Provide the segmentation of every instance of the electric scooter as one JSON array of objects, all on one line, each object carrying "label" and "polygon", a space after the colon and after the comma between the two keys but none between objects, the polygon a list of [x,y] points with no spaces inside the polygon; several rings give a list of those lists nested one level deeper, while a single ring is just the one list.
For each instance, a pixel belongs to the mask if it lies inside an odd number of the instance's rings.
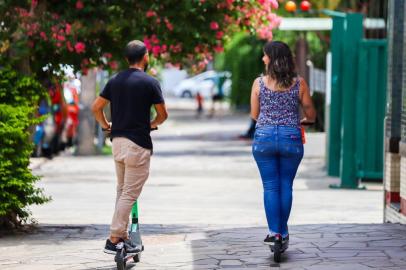
[{"label": "electric scooter", "polygon": [[138,202],[136,201],[133,206],[131,213],[131,223],[129,231],[129,237],[132,245],[140,248],[140,252],[133,254],[127,254],[125,248],[124,244],[125,243],[121,242],[116,246],[117,250],[115,257],[115,261],[117,265],[117,270],[124,270],[128,261],[132,259],[136,263],[140,262],[141,254],[144,249],[144,247],[142,243],[140,230],[139,226],[138,215]]},{"label": "electric scooter", "polygon": [[274,260],[277,264],[278,263],[281,261],[281,254],[285,252],[288,248],[289,244],[289,239],[283,239],[281,234],[277,234],[276,236],[275,234],[275,240],[274,244],[270,245],[270,248],[271,250],[274,254]]}]

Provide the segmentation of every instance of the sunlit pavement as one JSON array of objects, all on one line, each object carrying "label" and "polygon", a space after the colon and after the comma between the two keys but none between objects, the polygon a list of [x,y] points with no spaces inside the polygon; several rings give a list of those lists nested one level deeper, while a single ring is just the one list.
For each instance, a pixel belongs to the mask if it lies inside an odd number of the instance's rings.
[{"label": "sunlit pavement", "polygon": [[[186,101],[171,102],[170,120],[158,131],[154,132],[155,150],[151,166],[151,175],[140,198],[140,218],[145,246],[141,264],[129,264],[128,269],[235,269],[406,269],[406,227],[395,224],[382,224],[382,187],[378,184],[369,184],[367,190],[334,190],[327,188],[330,183],[338,183],[339,179],[327,177],[324,170],[325,135],[321,133],[309,133],[305,147],[305,157],[299,169],[294,186],[294,204],[290,222],[291,245],[280,264],[275,264],[268,248],[261,243],[267,231],[262,201],[262,189],[258,171],[251,155],[251,142],[237,139],[238,135],[246,131],[250,122],[246,114],[229,115],[226,111],[218,112],[213,118],[203,117],[196,119],[193,109],[194,103]],[[75,157],[66,154],[49,161],[33,161],[35,173],[44,176],[39,185],[54,199],[51,203],[31,208],[39,226],[31,233],[4,236],[0,238],[0,269],[115,269],[114,257],[101,253],[113,211],[115,190],[114,165],[111,156]]]}]

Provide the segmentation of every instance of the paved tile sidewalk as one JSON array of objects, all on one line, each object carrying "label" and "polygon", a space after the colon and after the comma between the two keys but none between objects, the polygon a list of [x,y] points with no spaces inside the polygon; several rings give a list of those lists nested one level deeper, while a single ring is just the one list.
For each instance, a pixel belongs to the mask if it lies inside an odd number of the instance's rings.
[{"label": "paved tile sidewalk", "polygon": [[[140,198],[140,217],[144,241],[146,248],[140,264],[131,264],[127,269],[155,270],[250,269],[406,269],[406,227],[394,224],[369,225],[382,221],[382,185],[366,190],[333,190],[328,188],[328,184],[335,183],[340,179],[328,177],[324,170],[324,155],[325,135],[321,133],[309,133],[305,147],[305,157],[299,168],[294,187],[294,205],[290,219],[291,245],[281,264],[274,264],[270,250],[261,243],[267,231],[262,199],[262,186],[257,168],[252,157],[250,142],[238,140],[237,135],[247,129],[248,115],[238,115],[196,120],[192,110],[172,110],[170,120],[154,134],[155,150],[151,166],[151,175]],[[29,207],[40,224],[33,233],[0,236],[0,270],[11,270],[18,269],[39,270],[115,269],[113,256],[104,254],[102,250],[114,207],[115,185],[114,164],[110,156],[76,157],[62,155],[51,160],[37,159],[32,162],[33,172],[43,177],[37,186],[44,188],[46,194],[53,197],[53,201],[44,205]],[[354,223],[365,225],[350,225]]]},{"label": "paved tile sidewalk", "polygon": [[[180,226],[143,225],[143,238],[146,248],[142,258],[142,262],[136,265],[132,263],[128,265],[127,269],[220,269],[309,269],[313,270],[324,269],[332,270],[392,269],[406,269],[406,226],[397,224],[353,224],[327,225],[320,224],[316,225],[299,225],[291,226],[291,245],[280,264],[273,263],[270,251],[261,241],[267,229],[258,227],[214,228],[203,229],[195,226]],[[46,226],[42,225],[32,234],[22,234],[15,236],[7,236],[0,238],[0,269],[114,269],[113,256],[102,253],[104,238],[108,231],[108,225],[80,226]]]}]

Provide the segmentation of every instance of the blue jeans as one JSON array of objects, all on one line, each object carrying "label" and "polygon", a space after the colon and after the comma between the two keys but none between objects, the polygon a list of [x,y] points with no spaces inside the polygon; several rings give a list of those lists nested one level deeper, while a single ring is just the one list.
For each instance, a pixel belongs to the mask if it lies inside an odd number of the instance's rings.
[{"label": "blue jeans", "polygon": [[262,179],[264,192],[264,204],[269,230],[272,233],[280,233],[284,237],[289,234],[287,225],[292,205],[292,188],[294,179],[299,165],[303,156],[303,147],[300,128],[284,126],[267,126],[257,128],[255,133],[252,147],[253,155],[257,164]]}]

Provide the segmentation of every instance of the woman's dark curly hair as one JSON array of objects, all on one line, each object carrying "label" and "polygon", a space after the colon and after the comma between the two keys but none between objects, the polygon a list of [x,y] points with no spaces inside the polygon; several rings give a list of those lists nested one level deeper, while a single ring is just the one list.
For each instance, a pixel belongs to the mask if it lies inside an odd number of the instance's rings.
[{"label": "woman's dark curly hair", "polygon": [[297,74],[295,70],[295,66],[292,53],[288,45],[283,42],[277,41],[272,41],[266,43],[264,47],[264,53],[268,56],[270,61],[266,69],[266,73],[273,79],[276,80],[278,86],[283,88],[287,88],[291,86]]}]

